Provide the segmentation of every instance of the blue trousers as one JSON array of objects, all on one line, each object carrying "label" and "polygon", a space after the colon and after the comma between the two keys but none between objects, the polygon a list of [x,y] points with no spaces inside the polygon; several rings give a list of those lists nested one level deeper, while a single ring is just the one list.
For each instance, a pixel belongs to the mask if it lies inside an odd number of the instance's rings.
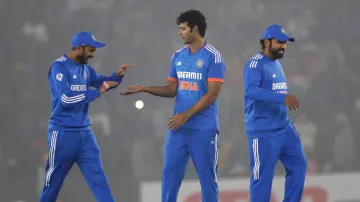
[{"label": "blue trousers", "polygon": [[202,202],[218,202],[218,189],[217,180],[218,158],[218,133],[214,130],[192,130],[183,129],[176,131],[168,131],[165,146],[164,160],[162,182],[162,202],[177,202],[177,197],[181,183],[185,175],[186,168],[191,157],[198,175],[202,192]]},{"label": "blue trousers", "polygon": [[45,181],[41,195],[40,202],[55,202],[58,196],[59,192],[64,180],[72,166],[76,162],[80,169],[91,191],[98,202],[113,202],[115,201],[110,189],[107,179],[102,166],[102,162],[100,156],[100,150],[96,142],[96,139],[91,130],[83,131],[63,131],[49,130],[48,135],[48,140],[49,154],[46,169],[46,174]]},{"label": "blue trousers", "polygon": [[305,180],[307,165],[306,159],[301,142],[300,137],[293,127],[289,125],[286,129],[286,131],[273,137],[265,138],[255,138],[247,140],[250,151],[250,169],[252,170],[252,174],[250,184],[250,194],[251,202],[269,202],[270,198],[275,167],[279,159],[282,163],[286,172],[284,202],[300,202],[302,196]]}]

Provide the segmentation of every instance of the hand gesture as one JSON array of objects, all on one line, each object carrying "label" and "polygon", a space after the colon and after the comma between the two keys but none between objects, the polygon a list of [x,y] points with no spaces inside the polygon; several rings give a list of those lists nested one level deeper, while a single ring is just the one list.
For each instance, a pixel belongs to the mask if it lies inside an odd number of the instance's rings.
[{"label": "hand gesture", "polygon": [[129,95],[137,93],[144,91],[144,86],[143,86],[139,84],[131,86],[128,86],[126,91],[122,92],[120,92],[120,95]]},{"label": "hand gesture", "polygon": [[296,110],[300,108],[300,103],[296,96],[292,95],[287,95],[285,101],[284,105],[285,104],[290,110]]},{"label": "hand gesture", "polygon": [[118,83],[114,81],[104,81],[103,83],[99,88],[99,90],[101,94],[107,91],[109,88],[114,87],[118,85]]},{"label": "hand gesture", "polygon": [[180,113],[182,114],[177,114],[171,117],[170,118],[169,123],[168,121],[168,126],[170,130],[175,130],[177,129],[186,123],[189,118],[189,116],[185,113]]},{"label": "hand gesture", "polygon": [[127,69],[133,67],[133,65],[131,64],[124,64],[120,66],[117,71],[116,74],[117,77],[120,77],[124,75]]}]

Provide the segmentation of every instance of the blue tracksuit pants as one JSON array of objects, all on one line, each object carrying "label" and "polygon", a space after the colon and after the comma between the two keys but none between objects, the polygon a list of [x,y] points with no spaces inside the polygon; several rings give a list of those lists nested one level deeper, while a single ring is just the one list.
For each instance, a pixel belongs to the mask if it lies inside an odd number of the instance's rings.
[{"label": "blue tracksuit pants", "polygon": [[269,202],[270,198],[275,167],[279,159],[285,168],[286,173],[284,202],[300,202],[304,186],[307,164],[300,138],[300,137],[293,127],[289,125],[284,132],[272,137],[266,138],[252,138],[248,140],[248,144],[250,152],[250,167],[252,174],[250,184],[250,194],[251,202]]},{"label": "blue tracksuit pants", "polygon": [[91,191],[98,202],[113,202],[115,201],[112,194],[105,174],[102,165],[99,146],[97,144],[96,139],[91,130],[81,131],[65,131],[49,130],[48,135],[48,140],[49,154],[46,169],[46,175],[43,190],[41,195],[40,202],[55,202],[58,196],[61,187],[67,174],[75,162],[77,163]]},{"label": "blue tracksuit pants", "polygon": [[176,131],[168,131],[164,149],[165,147],[164,160],[162,182],[162,202],[177,202],[177,197],[181,183],[185,175],[186,168],[191,157],[198,175],[202,192],[202,202],[218,202],[217,168],[218,166],[218,135],[216,130],[196,130],[183,129]]}]

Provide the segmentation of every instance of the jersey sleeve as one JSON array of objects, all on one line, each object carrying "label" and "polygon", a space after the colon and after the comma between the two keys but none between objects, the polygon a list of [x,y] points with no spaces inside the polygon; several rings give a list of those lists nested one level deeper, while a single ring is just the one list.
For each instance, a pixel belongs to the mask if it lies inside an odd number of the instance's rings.
[{"label": "jersey sleeve", "polygon": [[74,107],[85,104],[89,103],[100,97],[101,94],[99,90],[88,89],[85,91],[71,91],[70,81],[69,83],[70,78],[62,64],[59,62],[55,62],[52,66],[49,73],[48,77],[51,88],[53,89],[60,100],[63,106],[67,108]]},{"label": "jersey sleeve", "polygon": [[[106,81],[114,81],[119,83],[117,84],[120,84],[123,80],[123,76],[121,77],[117,77],[115,72],[110,76],[105,76],[101,75],[95,71],[92,67],[88,66],[88,68],[90,76],[90,86],[97,88],[99,88],[105,80]],[[109,90],[117,87],[118,85],[113,87],[112,87],[107,90]]]},{"label": "jersey sleeve", "polygon": [[245,65],[244,74],[244,89],[245,97],[247,97],[251,98],[255,100],[270,102],[281,104],[285,104],[284,103],[286,97],[286,94],[282,94],[276,93],[272,91],[266,90],[260,87],[260,85],[262,78],[261,71],[262,65],[257,61],[254,63],[249,62]]},{"label": "jersey sleeve", "polygon": [[223,83],[224,81],[225,74],[226,70],[226,66],[222,57],[220,54],[215,54],[217,55],[213,55],[210,57],[210,61],[208,71],[208,82],[219,82]]},{"label": "jersey sleeve", "polygon": [[175,52],[172,57],[171,59],[170,68],[169,74],[168,76],[168,80],[171,81],[176,81],[178,80],[177,76],[176,67],[175,61],[177,57],[179,54],[179,52]]}]

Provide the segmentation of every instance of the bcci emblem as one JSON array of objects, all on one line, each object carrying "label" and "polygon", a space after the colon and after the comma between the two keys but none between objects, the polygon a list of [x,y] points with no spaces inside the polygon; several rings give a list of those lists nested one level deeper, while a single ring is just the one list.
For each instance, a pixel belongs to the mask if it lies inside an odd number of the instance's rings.
[{"label": "bcci emblem", "polygon": [[281,28],[281,32],[284,34],[286,34],[286,32],[284,28]]},{"label": "bcci emblem", "polygon": [[58,73],[56,76],[56,80],[61,81],[62,81],[63,75],[62,73]]},{"label": "bcci emblem", "polygon": [[196,67],[199,68],[203,67],[204,62],[200,59],[196,62]]}]

